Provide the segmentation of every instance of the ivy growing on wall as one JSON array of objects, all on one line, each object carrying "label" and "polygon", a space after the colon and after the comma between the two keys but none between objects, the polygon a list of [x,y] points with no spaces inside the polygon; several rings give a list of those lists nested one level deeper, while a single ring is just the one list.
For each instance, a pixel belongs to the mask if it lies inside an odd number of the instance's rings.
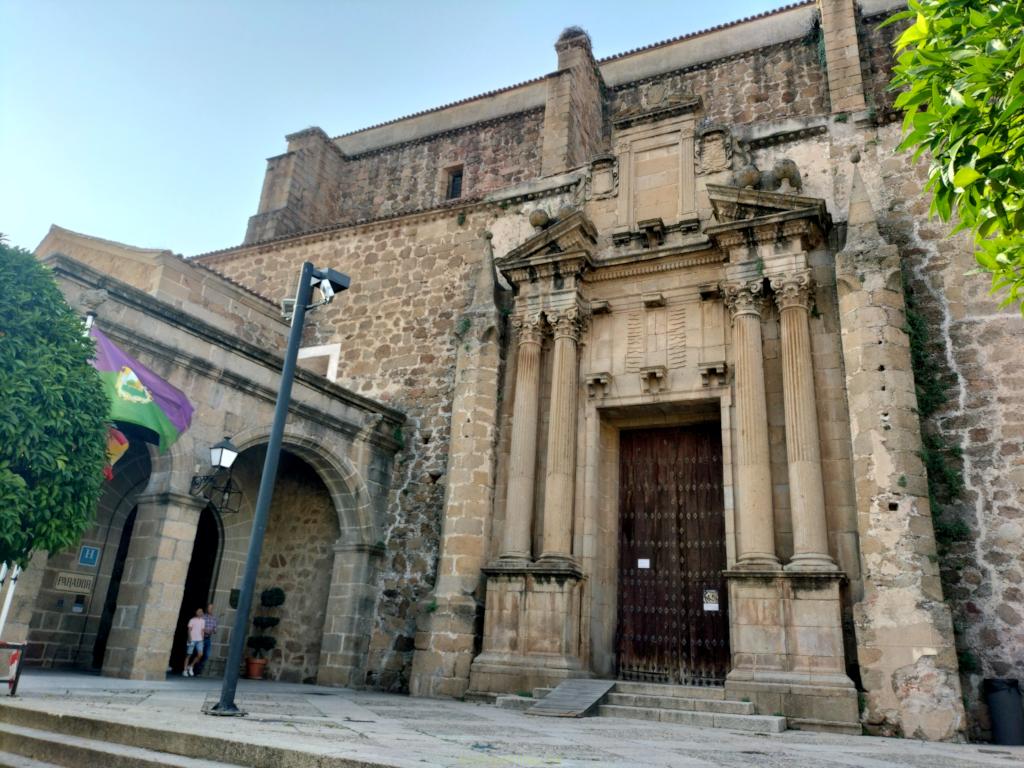
[{"label": "ivy growing on wall", "polygon": [[929,327],[926,318],[921,314],[915,297],[904,275],[904,287],[906,306],[906,329],[909,339],[912,366],[922,432],[922,448],[920,456],[927,470],[930,507],[933,511],[935,536],[940,551],[947,551],[953,543],[967,539],[971,533],[969,527],[960,519],[949,519],[938,514],[940,507],[954,502],[961,494],[964,488],[963,477],[960,468],[960,447],[954,444],[931,423],[932,418],[948,401],[948,387],[943,364],[937,359],[929,338]]}]

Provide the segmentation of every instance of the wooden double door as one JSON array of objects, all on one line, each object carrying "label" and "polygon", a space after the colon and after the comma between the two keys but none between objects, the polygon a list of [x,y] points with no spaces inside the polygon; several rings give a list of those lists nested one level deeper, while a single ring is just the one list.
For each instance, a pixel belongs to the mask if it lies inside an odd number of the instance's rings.
[{"label": "wooden double door", "polygon": [[721,431],[718,422],[681,427],[621,431],[620,435],[618,613],[616,640],[618,675],[623,679],[696,685],[721,685],[729,669],[728,612],[726,584],[722,573],[726,567]]}]

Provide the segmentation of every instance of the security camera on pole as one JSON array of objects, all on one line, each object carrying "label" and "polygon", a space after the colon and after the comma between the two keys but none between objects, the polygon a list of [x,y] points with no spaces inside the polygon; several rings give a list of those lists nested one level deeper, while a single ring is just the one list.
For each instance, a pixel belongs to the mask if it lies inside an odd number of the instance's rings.
[{"label": "security camera on pole", "polygon": [[[316,269],[311,262],[305,262],[302,267],[291,319],[291,326],[282,374],[282,378],[260,484],[242,584],[231,638],[220,700],[213,708],[206,710],[208,714],[232,716],[245,715],[234,702],[254,589],[269,510],[274,490],[283,435],[306,311],[331,302],[335,295],[349,288],[351,278],[332,269]],[[313,287],[318,287],[321,297],[319,302],[311,303]]]}]

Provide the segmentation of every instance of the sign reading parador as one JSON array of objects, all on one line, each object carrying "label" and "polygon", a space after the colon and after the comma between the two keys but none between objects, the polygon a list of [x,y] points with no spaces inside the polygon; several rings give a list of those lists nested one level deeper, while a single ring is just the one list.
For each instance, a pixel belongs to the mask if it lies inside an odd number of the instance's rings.
[{"label": "sign reading parador", "polygon": [[93,586],[94,576],[86,574],[81,574],[70,572],[59,572],[56,577],[54,584],[54,589],[61,592],[76,593],[91,593]]}]

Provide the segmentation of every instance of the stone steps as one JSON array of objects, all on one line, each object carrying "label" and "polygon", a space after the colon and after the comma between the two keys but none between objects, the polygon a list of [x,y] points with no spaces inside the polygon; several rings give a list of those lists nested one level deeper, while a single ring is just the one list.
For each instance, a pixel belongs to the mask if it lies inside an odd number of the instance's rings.
[{"label": "stone steps", "polygon": [[658,708],[611,705],[600,705],[597,714],[604,716],[670,723],[700,727],[721,728],[750,732],[765,733],[780,733],[786,730],[786,718],[777,716],[734,714]]},{"label": "stone steps", "polygon": [[55,764],[38,760],[7,752],[0,752],[0,768],[61,768]]},{"label": "stone steps", "polygon": [[612,692],[606,696],[604,703],[610,705],[658,709],[706,712],[721,714],[744,715],[756,715],[756,708],[753,703],[748,702],[701,698],[688,698],[666,695],[654,695],[623,693]]},{"label": "stone steps", "polygon": [[[618,717],[701,727],[724,728],[748,732],[767,733],[779,733],[787,729],[786,717],[759,715],[753,702],[726,699],[724,688],[619,681],[603,699],[597,710],[598,716]],[[531,696],[498,695],[494,702],[499,708],[524,711],[551,692],[552,688],[534,688]]]},{"label": "stone steps", "polygon": [[669,684],[648,683],[627,681],[618,681],[614,689],[614,693],[678,697],[692,699],[708,699],[725,700],[725,691],[723,687],[709,686],[696,686]]},{"label": "stone steps", "polygon": [[353,761],[347,758],[322,755],[206,734],[198,734],[77,715],[60,715],[16,704],[0,703],[0,768],[51,768],[58,765],[67,768],[152,768],[169,766],[175,768],[266,768],[270,766],[287,766],[291,768],[351,768],[355,765],[382,768],[383,764],[372,761]]},{"label": "stone steps", "polygon": [[71,768],[240,768],[235,764],[213,761],[192,757],[186,757],[134,746],[69,735],[64,733],[0,723],[0,748],[8,757],[0,757],[0,765],[8,765],[12,768],[37,768],[49,766],[61,766]]}]

